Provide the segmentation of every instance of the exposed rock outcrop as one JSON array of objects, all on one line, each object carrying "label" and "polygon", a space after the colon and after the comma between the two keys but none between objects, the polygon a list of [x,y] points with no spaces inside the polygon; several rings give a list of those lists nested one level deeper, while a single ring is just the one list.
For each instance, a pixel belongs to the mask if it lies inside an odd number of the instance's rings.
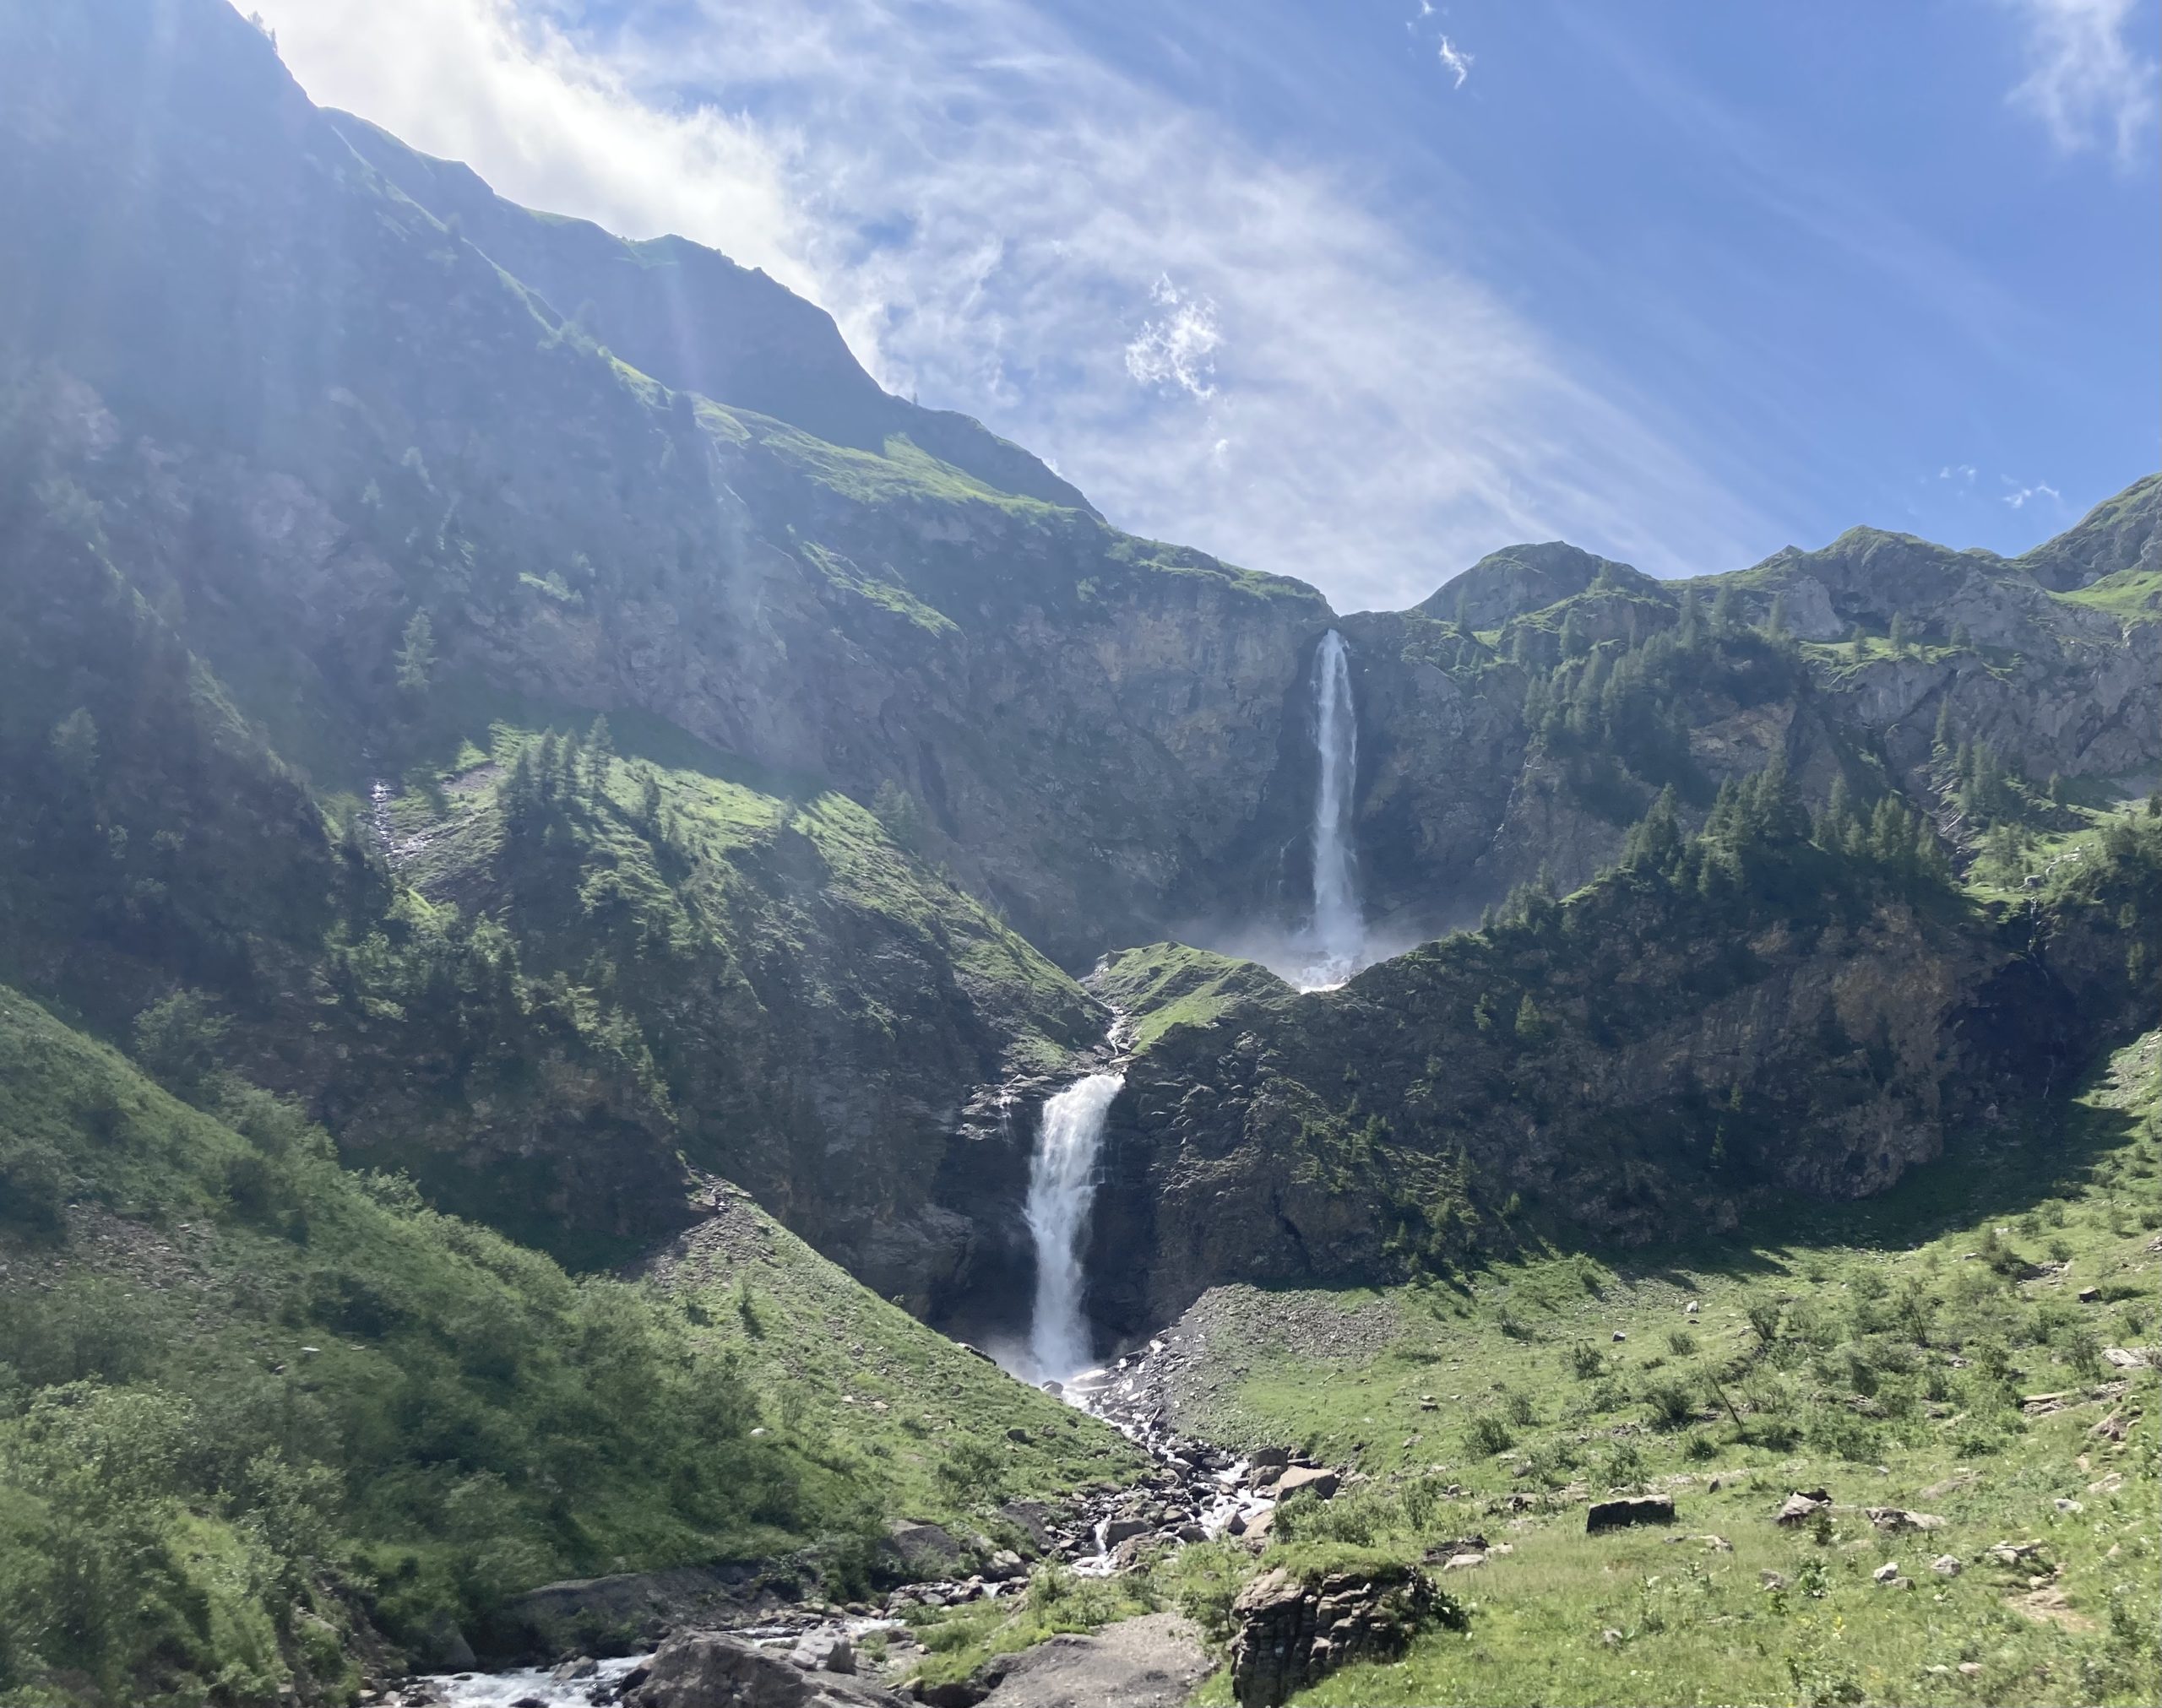
[{"label": "exposed rock outcrop", "polygon": [[1281,1567],[1265,1572],[1244,1586],[1232,1606],[1236,1628],[1230,1653],[1233,1691],[1241,1708],[1273,1708],[1296,1690],[1341,1666],[1361,1661],[1386,1661],[1400,1656],[1418,1629],[1429,1621],[1461,1626],[1465,1617],[1457,1603],[1415,1567],[1379,1564],[1327,1574],[1309,1583]]}]

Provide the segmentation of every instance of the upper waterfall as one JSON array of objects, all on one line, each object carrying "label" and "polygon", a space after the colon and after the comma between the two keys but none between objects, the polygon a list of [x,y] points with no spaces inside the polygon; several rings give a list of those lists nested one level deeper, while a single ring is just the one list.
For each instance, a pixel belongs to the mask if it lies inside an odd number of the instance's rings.
[{"label": "upper waterfall", "polygon": [[1347,647],[1339,632],[1332,629],[1323,637],[1314,663],[1314,713],[1318,766],[1312,834],[1313,913],[1311,929],[1313,956],[1301,982],[1305,988],[1322,988],[1342,983],[1363,963],[1366,933],[1350,838],[1356,780],[1357,728]]}]

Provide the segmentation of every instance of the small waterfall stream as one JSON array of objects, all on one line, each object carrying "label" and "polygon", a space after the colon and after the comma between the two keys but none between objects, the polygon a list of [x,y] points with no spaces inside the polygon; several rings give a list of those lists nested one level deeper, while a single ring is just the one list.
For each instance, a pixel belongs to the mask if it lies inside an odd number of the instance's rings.
[{"label": "small waterfall stream", "polygon": [[1313,889],[1312,944],[1315,957],[1301,982],[1304,989],[1327,988],[1343,982],[1363,963],[1366,935],[1350,839],[1357,772],[1357,727],[1347,648],[1339,632],[1330,629],[1317,648],[1314,665],[1315,722],[1318,767],[1312,836]]},{"label": "small waterfall stream", "polygon": [[1092,1363],[1091,1339],[1084,1310],[1083,1244],[1095,1186],[1095,1168],[1109,1108],[1123,1084],[1123,1074],[1102,1071],[1089,1075],[1049,1098],[1043,1107],[1040,1134],[1032,1161],[1024,1215],[1036,1249],[1036,1286],[1029,1350],[1038,1380],[1065,1380]]}]

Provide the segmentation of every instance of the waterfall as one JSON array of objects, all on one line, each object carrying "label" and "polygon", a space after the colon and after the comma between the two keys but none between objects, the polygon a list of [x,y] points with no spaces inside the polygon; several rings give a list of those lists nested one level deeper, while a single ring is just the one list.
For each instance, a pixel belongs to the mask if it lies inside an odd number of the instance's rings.
[{"label": "waterfall", "polygon": [[1329,630],[1317,651],[1314,669],[1315,716],[1318,767],[1313,827],[1313,913],[1312,935],[1316,957],[1302,982],[1309,989],[1339,984],[1358,968],[1364,953],[1364,923],[1355,886],[1349,837],[1356,778],[1356,718],[1346,646],[1339,632]]},{"label": "waterfall", "polygon": [[1083,1308],[1082,1244],[1095,1190],[1095,1172],[1108,1109],[1124,1082],[1120,1073],[1097,1071],[1048,1098],[1043,1108],[1039,1140],[1032,1161],[1025,1214],[1035,1248],[1037,1277],[1029,1351],[1038,1380],[1064,1380],[1090,1366],[1092,1347]]}]

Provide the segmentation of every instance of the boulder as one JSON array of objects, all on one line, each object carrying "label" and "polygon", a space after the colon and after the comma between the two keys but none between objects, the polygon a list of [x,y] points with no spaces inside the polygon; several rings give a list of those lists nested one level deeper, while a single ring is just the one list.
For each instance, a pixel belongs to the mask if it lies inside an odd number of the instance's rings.
[{"label": "boulder", "polygon": [[1866,1509],[1866,1515],[1874,1526],[1881,1530],[1895,1533],[1909,1531],[1925,1532],[1942,1527],[1946,1521],[1940,1516],[1895,1507],[1871,1507]]},{"label": "boulder", "polygon": [[1321,1500],[1332,1498],[1341,1484],[1338,1472],[1321,1467],[1293,1467],[1285,1470],[1275,1485],[1277,1498],[1280,1499],[1301,1489],[1308,1490]]},{"label": "boulder", "polygon": [[908,1570],[926,1576],[943,1575],[960,1560],[962,1546],[949,1532],[937,1524],[921,1521],[896,1520],[888,1525],[888,1538]]},{"label": "boulder", "polygon": [[1328,1574],[1311,1583],[1279,1569],[1263,1573],[1243,1588],[1231,1608],[1236,1630],[1230,1653],[1233,1695],[1241,1708],[1269,1708],[1337,1667],[1354,1662],[1391,1660],[1401,1656],[1419,1626],[1431,1621],[1461,1628],[1466,1618],[1459,1606],[1415,1566],[1407,1564]]},{"label": "boulder", "polygon": [[1487,1555],[1476,1552],[1467,1552],[1452,1555],[1444,1561],[1442,1568],[1443,1571],[1466,1570],[1482,1567],[1486,1564]]},{"label": "boulder", "polygon": [[1939,1556],[1931,1562],[1931,1570],[1938,1575],[1947,1577],[1958,1577],[1964,1570],[1963,1562],[1956,1556],[1947,1553]]},{"label": "boulder", "polygon": [[726,1636],[707,1634],[671,1638],[655,1655],[643,1679],[622,1696],[627,1708],[904,1708],[904,1699],[887,1690],[834,1672],[807,1670],[787,1658]]},{"label": "boulder", "polygon": [[1105,1551],[1108,1551],[1126,1540],[1148,1533],[1154,1527],[1147,1520],[1137,1517],[1120,1517],[1105,1520],[1100,1534],[1100,1543]]},{"label": "boulder", "polygon": [[1819,1510],[1830,1505],[1830,1497],[1824,1490],[1791,1492],[1774,1516],[1774,1522],[1783,1526],[1793,1526],[1806,1522]]},{"label": "boulder", "polygon": [[1617,1499],[1593,1504],[1587,1510],[1586,1533],[1592,1533],[1637,1525],[1670,1525],[1677,1521],[1672,1497],[1649,1495]]},{"label": "boulder", "polygon": [[1288,1450],[1279,1447],[1263,1447],[1254,1450],[1247,1456],[1249,1464],[1256,1472],[1269,1469],[1281,1469],[1289,1464],[1290,1456]]},{"label": "boulder", "polygon": [[1058,1521],[1059,1513],[1046,1502],[1017,1499],[1007,1502],[998,1509],[998,1516],[1026,1534],[1038,1550],[1050,1547],[1051,1526]]}]

